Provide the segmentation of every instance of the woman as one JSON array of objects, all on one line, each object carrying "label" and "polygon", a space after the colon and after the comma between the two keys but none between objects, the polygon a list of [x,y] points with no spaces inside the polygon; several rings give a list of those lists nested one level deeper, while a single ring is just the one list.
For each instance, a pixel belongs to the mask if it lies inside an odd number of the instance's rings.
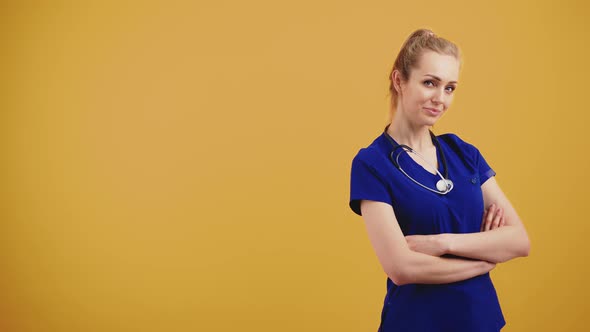
[{"label": "woman", "polygon": [[457,86],[460,67],[460,54],[456,45],[426,29],[419,29],[407,38],[395,62],[390,76],[391,108],[394,115],[384,131],[368,147],[360,149],[352,161],[351,178],[350,209],[363,217],[370,241],[388,278],[379,331],[500,331],[505,322],[489,272],[499,263],[518,257],[528,256],[530,247],[527,233],[517,213],[496,182],[495,174],[477,148],[453,134],[433,135],[429,128],[449,109]]}]

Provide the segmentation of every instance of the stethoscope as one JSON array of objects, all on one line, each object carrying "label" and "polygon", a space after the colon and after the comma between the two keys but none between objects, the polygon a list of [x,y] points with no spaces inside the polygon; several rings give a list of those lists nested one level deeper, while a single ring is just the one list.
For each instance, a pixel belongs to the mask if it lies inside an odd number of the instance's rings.
[{"label": "stethoscope", "polygon": [[[415,151],[410,147],[404,144],[400,145],[396,143],[393,139],[387,132],[389,125],[389,123],[385,128],[383,133],[394,147],[389,156],[390,159],[398,170],[399,170],[408,178],[423,188],[435,193],[442,194],[447,194],[453,189],[454,185],[452,181],[448,177],[448,169],[445,156],[435,135],[429,130],[430,135],[434,144],[435,144],[437,151],[440,151],[444,172],[444,176],[430,163],[422,155]],[[398,159],[399,159],[400,153],[394,158],[394,154],[399,148],[417,155],[436,171],[440,179],[436,184],[436,190],[428,187],[417,181],[409,175],[400,167]]]}]

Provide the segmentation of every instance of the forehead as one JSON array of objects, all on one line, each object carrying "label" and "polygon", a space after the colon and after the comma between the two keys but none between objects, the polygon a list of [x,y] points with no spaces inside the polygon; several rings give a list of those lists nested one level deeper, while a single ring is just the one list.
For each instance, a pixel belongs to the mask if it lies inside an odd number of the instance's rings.
[{"label": "forehead", "polygon": [[428,74],[436,76],[440,78],[445,82],[452,81],[458,81],[459,71],[459,61],[454,56],[442,54],[433,51],[429,51],[422,54],[419,60],[417,68],[414,68],[414,72],[418,75],[415,76],[420,78]]}]

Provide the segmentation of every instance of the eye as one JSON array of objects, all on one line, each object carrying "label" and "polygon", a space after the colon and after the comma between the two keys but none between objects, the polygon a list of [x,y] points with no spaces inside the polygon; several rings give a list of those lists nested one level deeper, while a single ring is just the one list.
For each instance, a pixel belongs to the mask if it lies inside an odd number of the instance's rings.
[{"label": "eye", "polygon": [[434,86],[433,81],[429,80],[424,81],[424,82],[427,86],[427,83],[432,83]]},{"label": "eye", "polygon": [[453,92],[456,88],[457,87],[451,86],[446,87],[452,89],[448,92]]}]

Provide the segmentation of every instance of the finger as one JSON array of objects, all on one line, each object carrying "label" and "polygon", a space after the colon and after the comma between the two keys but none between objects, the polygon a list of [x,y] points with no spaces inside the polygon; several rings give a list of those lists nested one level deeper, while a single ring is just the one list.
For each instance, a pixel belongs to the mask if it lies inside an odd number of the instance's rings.
[{"label": "finger", "polygon": [[492,204],[489,209],[486,220],[486,223],[484,231],[489,231],[493,220],[493,218],[495,215],[496,208],[495,204]]},{"label": "finger", "polygon": [[486,217],[486,225],[484,229],[484,231],[486,231],[490,230],[494,215],[495,215],[496,208],[495,204],[493,204],[489,207],[488,212],[488,213]]},{"label": "finger", "polygon": [[481,232],[485,231],[485,229],[487,221],[488,216],[490,213],[490,209],[488,208],[489,209],[485,209],[482,218],[482,220],[481,224],[480,229]]},{"label": "finger", "polygon": [[489,213],[490,215],[490,210],[488,209],[486,209],[484,213],[484,215],[482,219],[481,227],[481,231],[483,232],[485,231],[488,217]]},{"label": "finger", "polygon": [[499,208],[493,220],[491,229],[495,229],[499,227],[499,224],[501,219],[503,215],[503,210],[500,208]]},{"label": "finger", "polygon": [[498,208],[492,222],[490,229],[495,229],[499,227],[499,225],[502,215],[502,209],[500,208]]},{"label": "finger", "polygon": [[505,219],[504,215],[503,215],[500,222],[500,227],[503,227],[505,224]]}]

